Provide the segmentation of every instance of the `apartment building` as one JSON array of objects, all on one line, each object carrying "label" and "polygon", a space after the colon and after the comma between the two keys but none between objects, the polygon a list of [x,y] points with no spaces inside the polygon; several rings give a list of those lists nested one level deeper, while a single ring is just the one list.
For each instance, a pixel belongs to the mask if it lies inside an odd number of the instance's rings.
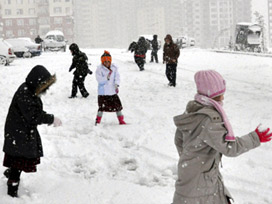
[{"label": "apartment building", "polygon": [[[180,31],[181,27],[180,12],[179,10],[181,6],[180,0],[171,0],[171,3],[163,0],[131,0],[128,2],[124,3],[124,0],[83,0],[79,1],[74,1],[75,15],[75,30],[76,42],[85,47],[128,47],[130,42],[134,40],[138,40],[139,35],[150,35],[157,34],[162,41],[164,37],[168,33],[176,36]],[[83,31],[88,29],[88,36]],[[89,4],[87,9],[87,4]]]},{"label": "apartment building", "polygon": [[235,26],[237,22],[251,22],[251,0],[209,0],[205,1],[201,0],[182,0],[182,12],[183,14],[181,19],[183,28],[182,31],[182,35],[187,35],[196,39],[196,45],[204,48],[217,47],[224,47],[228,45],[234,38]]},{"label": "apartment building", "polygon": [[43,36],[50,30],[58,29],[64,32],[67,39],[72,41],[73,37],[73,19],[72,4],[72,0],[0,0],[1,12],[1,19],[3,23],[3,30],[2,34],[4,38],[21,37],[29,37],[33,39],[39,34],[39,35]]},{"label": "apartment building", "polygon": [[269,47],[272,47],[272,0],[268,0],[268,41]]}]

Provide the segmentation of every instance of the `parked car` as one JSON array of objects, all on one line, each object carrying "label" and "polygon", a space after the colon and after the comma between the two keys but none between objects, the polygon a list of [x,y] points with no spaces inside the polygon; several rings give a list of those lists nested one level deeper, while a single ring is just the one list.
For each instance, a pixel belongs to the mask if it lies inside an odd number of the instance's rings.
[{"label": "parked car", "polygon": [[12,45],[14,50],[14,54],[18,57],[24,57],[24,58],[37,56],[41,55],[41,45],[33,42],[30,38],[11,38],[5,40]]},{"label": "parked car", "polygon": [[6,66],[13,62],[16,57],[14,54],[12,46],[5,40],[1,38],[0,39],[0,65],[6,65]]},{"label": "parked car", "polygon": [[63,32],[56,30],[52,30],[47,33],[43,42],[44,51],[58,51],[62,50],[64,53],[66,50],[66,48],[67,40],[65,40]]}]

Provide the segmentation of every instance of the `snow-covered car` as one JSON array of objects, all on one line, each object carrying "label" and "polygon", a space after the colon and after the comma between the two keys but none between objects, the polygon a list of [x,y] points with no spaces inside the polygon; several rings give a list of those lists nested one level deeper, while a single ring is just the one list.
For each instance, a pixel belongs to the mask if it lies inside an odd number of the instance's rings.
[{"label": "snow-covered car", "polygon": [[8,65],[13,62],[16,57],[14,54],[13,50],[12,45],[11,45],[5,40],[1,38],[0,39],[0,65]]},{"label": "snow-covered car", "polygon": [[37,56],[41,55],[41,45],[33,42],[30,38],[11,38],[5,40],[12,45],[14,52],[14,54],[18,57],[24,57],[24,58]]},{"label": "snow-covered car", "polygon": [[43,42],[44,51],[60,51],[60,50],[64,52],[66,51],[66,48],[67,40],[65,40],[63,32],[56,30],[52,30],[47,33]]},{"label": "snow-covered car", "polygon": [[191,37],[185,36],[182,36],[175,38],[174,41],[178,46],[178,47],[182,49],[183,48],[194,46],[195,46],[195,39]]}]

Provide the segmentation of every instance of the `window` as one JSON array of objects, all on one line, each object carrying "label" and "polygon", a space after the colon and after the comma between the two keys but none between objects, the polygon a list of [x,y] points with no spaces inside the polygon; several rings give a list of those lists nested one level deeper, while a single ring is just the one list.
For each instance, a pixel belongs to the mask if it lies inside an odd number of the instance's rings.
[{"label": "window", "polygon": [[17,9],[16,13],[18,14],[16,15],[23,15],[23,9]]},{"label": "window", "polygon": [[23,29],[19,29],[21,30],[18,30],[18,36],[25,36],[25,31]]},{"label": "window", "polygon": [[70,2],[70,0],[65,0],[65,2]]},{"label": "window", "polygon": [[61,2],[61,0],[54,0],[54,4],[56,2]]},{"label": "window", "polygon": [[12,26],[12,20],[9,19],[5,21],[5,24],[8,28],[8,26]]},{"label": "window", "polygon": [[29,15],[34,15],[35,13],[35,8],[29,8],[28,11]]},{"label": "window", "polygon": [[36,25],[36,19],[29,19],[29,25]]},{"label": "window", "polygon": [[5,9],[5,15],[11,15],[11,10],[9,9]]},{"label": "window", "polygon": [[11,4],[11,0],[5,0],[5,4]]},{"label": "window", "polygon": [[66,10],[66,14],[70,14],[70,10],[71,12],[70,7],[66,7],[65,12]]},{"label": "window", "polygon": [[6,37],[13,37],[13,31],[11,30],[7,30],[6,33]]},{"label": "window", "polygon": [[69,17],[67,18],[66,19],[66,24],[72,24],[73,20],[73,19]]},{"label": "window", "polygon": [[35,2],[35,0],[28,0],[29,5],[30,4],[34,4]]},{"label": "window", "polygon": [[46,25],[49,24],[50,20],[48,17],[42,17],[39,19],[39,23],[42,25]]},{"label": "window", "polygon": [[54,18],[54,24],[62,24],[62,18],[56,18],[58,17]]},{"label": "window", "polygon": [[31,35],[35,35],[36,37],[37,33],[37,30],[35,29],[31,29],[30,32]]},{"label": "window", "polygon": [[19,4],[23,4],[23,0],[16,0],[16,3]]},{"label": "window", "polygon": [[54,10],[54,14],[60,14],[62,12],[62,8],[60,7],[55,7]]},{"label": "window", "polygon": [[23,26],[24,24],[24,20],[22,19],[17,19],[17,25],[19,26]]}]

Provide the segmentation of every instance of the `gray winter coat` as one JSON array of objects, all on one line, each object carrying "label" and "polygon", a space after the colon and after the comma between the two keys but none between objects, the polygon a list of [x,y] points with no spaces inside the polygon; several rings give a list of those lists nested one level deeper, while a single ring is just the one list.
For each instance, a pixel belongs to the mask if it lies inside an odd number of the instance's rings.
[{"label": "gray winter coat", "polygon": [[193,101],[188,103],[186,111],[184,114],[174,117],[174,121],[177,128],[175,138],[175,142],[180,158],[178,164],[178,179],[176,182],[176,189],[174,197],[173,204],[208,204],[228,204],[226,197],[232,198],[224,185],[222,177],[219,171],[219,165],[222,155],[233,157],[239,156],[239,155],[259,146],[260,142],[257,134],[253,132],[241,137],[236,137],[236,142],[226,142],[224,138],[227,131],[223,124],[223,121],[219,113],[212,107],[208,106],[204,106],[197,102]]}]

